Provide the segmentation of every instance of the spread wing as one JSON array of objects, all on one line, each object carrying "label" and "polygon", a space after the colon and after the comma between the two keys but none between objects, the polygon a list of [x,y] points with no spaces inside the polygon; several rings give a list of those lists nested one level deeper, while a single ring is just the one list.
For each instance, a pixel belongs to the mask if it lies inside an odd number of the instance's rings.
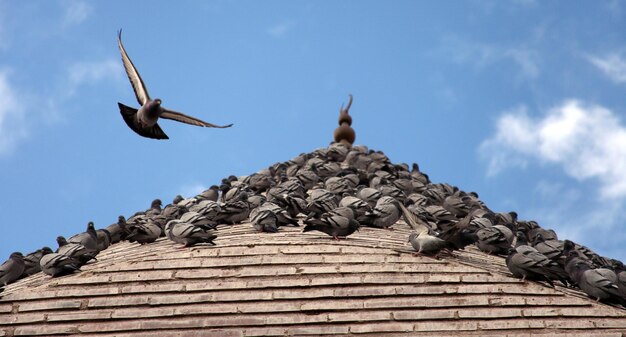
[{"label": "spread wing", "polygon": [[150,98],[146,87],[137,70],[132,62],[128,56],[125,50],[121,41],[121,28],[118,33],[118,46],[120,50],[124,67],[133,88],[136,97],[139,104],[143,106]]},{"label": "spread wing", "polygon": [[157,123],[149,128],[143,128],[139,127],[136,119],[137,109],[132,108],[122,104],[123,103],[118,103],[119,108],[122,116],[127,125],[134,131],[138,134],[144,137],[155,139],[169,139],[169,138],[160,127]]},{"label": "spread wing", "polygon": [[204,127],[223,128],[227,128],[232,126],[232,124],[221,126],[206,122],[203,121],[194,117],[189,116],[178,112],[163,108],[163,112],[161,113],[160,118],[168,119],[193,125]]}]

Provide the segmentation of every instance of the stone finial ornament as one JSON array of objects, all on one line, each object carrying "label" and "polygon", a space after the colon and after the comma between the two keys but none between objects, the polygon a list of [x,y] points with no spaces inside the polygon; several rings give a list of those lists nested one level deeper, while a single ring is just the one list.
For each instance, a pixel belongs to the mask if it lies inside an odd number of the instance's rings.
[{"label": "stone finial ornament", "polygon": [[356,136],[354,129],[351,126],[352,122],[352,118],[349,114],[349,110],[353,101],[353,97],[350,93],[349,97],[349,101],[346,107],[341,106],[339,113],[339,127],[335,129],[334,134],[334,141],[338,143],[342,143],[349,147],[354,143]]}]

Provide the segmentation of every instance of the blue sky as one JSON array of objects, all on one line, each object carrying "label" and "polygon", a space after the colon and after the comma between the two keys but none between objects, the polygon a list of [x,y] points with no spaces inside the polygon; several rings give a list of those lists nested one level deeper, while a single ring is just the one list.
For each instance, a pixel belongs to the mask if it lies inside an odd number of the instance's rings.
[{"label": "blue sky", "polygon": [[[90,220],[99,228],[114,222],[119,214],[127,216],[144,209],[157,197],[167,203],[178,193],[189,196],[231,174],[244,175],[330,143],[339,108],[350,92],[355,96],[351,111],[358,143],[383,151],[395,162],[417,162],[434,182],[446,182],[476,193],[495,211],[517,211],[522,219],[535,221],[610,257],[626,260],[626,85],[626,3],[617,1],[466,1],[462,2],[384,1],[131,1],[0,1],[0,162],[1,210],[0,257],[17,250],[27,253],[47,244],[55,249],[55,236],[81,232]],[[160,124],[171,140],[157,141],[139,137],[124,125],[116,104],[137,105],[121,63],[115,35],[123,27],[123,42],[153,97],[161,97],[165,106],[217,124],[235,123],[231,129],[202,129],[165,120]]]}]

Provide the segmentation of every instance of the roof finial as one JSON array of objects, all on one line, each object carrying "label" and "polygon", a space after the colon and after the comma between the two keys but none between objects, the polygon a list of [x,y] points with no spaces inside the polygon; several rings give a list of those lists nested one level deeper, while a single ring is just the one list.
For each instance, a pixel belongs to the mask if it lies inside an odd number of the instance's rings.
[{"label": "roof finial", "polygon": [[348,146],[349,148],[354,143],[356,136],[354,129],[351,126],[352,122],[352,118],[349,114],[349,110],[351,106],[353,99],[352,94],[349,94],[349,101],[346,107],[341,106],[339,113],[339,127],[335,129],[334,134],[334,141]]}]

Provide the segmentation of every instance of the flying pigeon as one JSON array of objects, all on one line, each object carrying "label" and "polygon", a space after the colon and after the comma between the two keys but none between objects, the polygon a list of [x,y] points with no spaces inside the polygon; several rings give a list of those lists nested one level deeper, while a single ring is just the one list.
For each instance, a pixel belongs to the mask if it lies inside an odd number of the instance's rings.
[{"label": "flying pigeon", "polygon": [[121,115],[128,126],[138,134],[144,137],[155,139],[169,139],[157,123],[159,118],[174,120],[180,122],[203,127],[226,128],[232,126],[232,124],[221,126],[205,122],[199,119],[171,110],[165,108],[161,106],[161,98],[151,99],[144,83],[137,70],[127,54],[121,42],[121,29],[118,33],[118,46],[120,50],[124,67],[133,88],[137,100],[141,107],[137,109],[118,103]]}]

